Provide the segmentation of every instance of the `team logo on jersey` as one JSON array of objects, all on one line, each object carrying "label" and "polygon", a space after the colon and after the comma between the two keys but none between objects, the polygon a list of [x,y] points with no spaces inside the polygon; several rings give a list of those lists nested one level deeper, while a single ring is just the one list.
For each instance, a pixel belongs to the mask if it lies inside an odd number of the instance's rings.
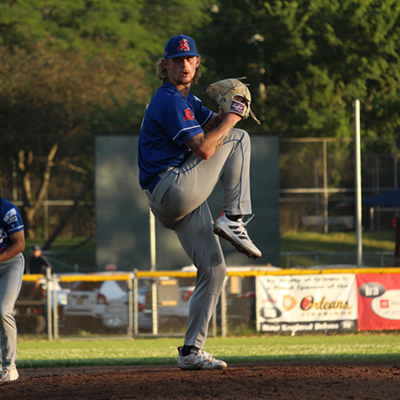
[{"label": "team logo on jersey", "polygon": [[194,120],[194,117],[190,109],[186,109],[184,113],[185,113],[184,117],[184,121]]},{"label": "team logo on jersey", "polygon": [[17,213],[15,209],[16,208],[12,208],[5,214],[3,219],[7,224],[11,224],[11,223],[16,221],[17,219]]},{"label": "team logo on jersey", "polygon": [[190,46],[189,48],[188,40],[186,39],[182,39],[180,42],[178,49],[180,51],[190,51]]}]

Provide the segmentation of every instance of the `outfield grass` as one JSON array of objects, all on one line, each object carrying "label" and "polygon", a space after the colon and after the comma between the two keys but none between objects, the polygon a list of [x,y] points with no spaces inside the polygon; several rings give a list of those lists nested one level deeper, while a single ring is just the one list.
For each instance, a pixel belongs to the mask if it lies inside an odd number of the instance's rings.
[{"label": "outfield grass", "polygon": [[[343,258],[336,257],[328,258],[323,256],[319,259],[321,264],[356,264],[356,258],[357,238],[355,232],[334,232],[327,234],[312,232],[282,232],[280,240],[280,250],[293,252],[296,251],[302,251],[327,253],[344,252],[354,252],[354,258],[345,257]],[[96,269],[95,250],[95,240],[93,239],[81,247],[77,251],[67,255],[53,256],[61,261],[71,265],[78,264],[81,272],[89,272]],[[394,254],[395,244],[395,231],[373,232],[363,232],[362,236],[363,248],[363,252],[373,252],[388,251]],[[281,267],[310,266],[315,264],[315,258],[312,256],[291,256],[289,261],[285,256],[281,256]],[[81,243],[86,239],[78,237],[76,238],[60,238],[55,241],[50,250],[58,250],[63,251],[68,250]],[[31,249],[34,244],[45,245],[45,239],[33,240],[28,238],[25,254],[28,261],[30,258],[30,253]],[[66,270],[62,266],[54,265],[54,272],[71,272],[70,270]],[[373,265],[374,262],[379,264],[380,260],[378,256],[376,261],[368,260],[367,264]]]},{"label": "outfield grass", "polygon": [[[309,336],[281,336],[234,338],[211,338],[207,340],[205,350],[231,363],[252,362],[316,360],[333,361],[384,361],[400,359],[400,335],[396,333],[378,334],[357,333],[357,334],[341,334]],[[177,346],[182,345],[182,339],[170,339],[161,338],[153,339],[90,341],[20,341],[18,351],[18,368],[43,367],[49,368],[77,366],[120,365],[174,365],[177,361]]]},{"label": "outfield grass", "polygon": [[[296,361],[303,360],[352,361],[400,360],[400,336],[397,332],[379,333],[366,333],[296,336],[264,336],[208,339],[205,350],[232,363],[241,362]],[[38,367],[51,367],[106,365],[175,365],[177,361],[176,347],[182,344],[182,339],[163,339],[112,340],[102,341],[95,340],[65,341],[24,340],[21,336],[19,340],[18,363],[19,368]],[[354,232],[322,234],[310,232],[298,232],[281,234],[281,251],[347,252],[356,250],[356,236]],[[363,251],[394,251],[394,231],[377,233],[363,233]],[[65,250],[81,242],[82,238],[56,240],[52,249]],[[84,250],[93,251],[94,256],[95,244],[94,240],[83,247]],[[35,243],[44,244],[44,241],[28,241],[27,250]],[[295,261],[299,264],[307,261],[299,257]],[[281,267],[286,267],[283,261]]]},{"label": "outfield grass", "polygon": [[[281,234],[281,246],[280,250],[286,252],[309,252],[320,253],[317,259],[311,255],[301,255],[281,256],[281,267],[285,268],[294,267],[308,267],[317,264],[321,265],[338,264],[357,264],[357,238],[355,232],[335,232],[326,234],[311,232],[288,232]],[[385,266],[393,266],[393,261],[395,246],[395,232],[393,228],[393,231],[375,232],[363,232],[362,237],[364,260],[366,266],[376,267]],[[389,252],[393,254],[382,261],[380,255],[374,255],[375,252]],[[348,253],[349,251],[352,255],[328,255],[323,253]]]},{"label": "outfield grass", "polygon": [[[357,237],[355,232],[335,232],[327,234],[312,232],[289,232],[281,234],[281,251],[298,251],[331,252],[339,252],[356,251],[357,247]],[[394,251],[395,247],[395,230],[391,231],[377,232],[363,232],[362,237],[363,251]]]}]

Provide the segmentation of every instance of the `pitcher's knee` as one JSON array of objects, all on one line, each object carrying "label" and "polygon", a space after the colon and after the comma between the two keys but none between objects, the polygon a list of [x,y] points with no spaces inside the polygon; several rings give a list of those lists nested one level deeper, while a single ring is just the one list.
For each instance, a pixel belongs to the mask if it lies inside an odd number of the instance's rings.
[{"label": "pitcher's knee", "polygon": [[8,322],[12,320],[13,320],[13,313],[12,311],[0,308],[0,323],[3,324]]},{"label": "pitcher's knee", "polygon": [[235,138],[245,142],[250,142],[250,136],[247,131],[246,131],[242,129],[234,128],[231,133],[230,136],[230,138]]}]

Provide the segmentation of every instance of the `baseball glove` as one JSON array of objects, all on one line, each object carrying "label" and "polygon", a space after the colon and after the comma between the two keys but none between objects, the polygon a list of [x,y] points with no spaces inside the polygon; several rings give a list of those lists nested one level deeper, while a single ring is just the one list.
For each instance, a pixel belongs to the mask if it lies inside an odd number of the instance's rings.
[{"label": "baseball glove", "polygon": [[[239,115],[246,119],[250,115],[259,125],[260,122],[250,108],[251,104],[251,95],[247,84],[242,83],[239,79],[226,79],[213,83],[207,87],[206,92],[220,107],[225,114],[234,113]],[[239,78],[244,80],[245,78]]]}]

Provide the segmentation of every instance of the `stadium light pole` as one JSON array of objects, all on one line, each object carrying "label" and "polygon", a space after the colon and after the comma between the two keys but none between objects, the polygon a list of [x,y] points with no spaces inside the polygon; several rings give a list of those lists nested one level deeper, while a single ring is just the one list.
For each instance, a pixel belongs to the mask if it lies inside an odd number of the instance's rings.
[{"label": "stadium light pole", "polygon": [[356,203],[356,222],[357,244],[357,267],[360,268],[362,267],[362,210],[361,169],[361,156],[360,123],[360,103],[358,99],[355,102],[354,112],[355,114],[355,141],[354,139],[355,147],[355,181]]}]

